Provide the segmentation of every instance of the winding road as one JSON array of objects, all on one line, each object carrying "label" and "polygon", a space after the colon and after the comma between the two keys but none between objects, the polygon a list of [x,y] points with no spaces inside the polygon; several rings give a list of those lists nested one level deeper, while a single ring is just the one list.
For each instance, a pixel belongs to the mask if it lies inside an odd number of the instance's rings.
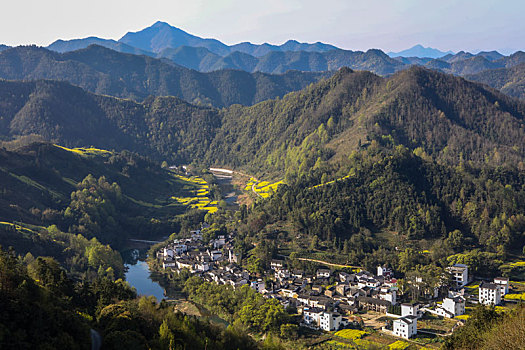
[{"label": "winding road", "polygon": [[102,338],[99,333],[95,330],[94,329],[90,329],[91,339],[91,349],[94,350],[98,350],[101,348],[102,344]]}]

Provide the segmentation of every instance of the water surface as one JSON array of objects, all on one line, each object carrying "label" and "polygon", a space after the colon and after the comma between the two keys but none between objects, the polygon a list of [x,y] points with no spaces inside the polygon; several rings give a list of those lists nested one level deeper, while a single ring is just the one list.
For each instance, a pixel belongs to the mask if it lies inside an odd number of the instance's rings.
[{"label": "water surface", "polygon": [[145,261],[139,261],[134,264],[125,264],[128,270],[125,275],[128,282],[131,286],[136,288],[138,296],[139,295],[149,296],[152,295],[156,297],[157,301],[161,301],[164,297],[164,289],[156,282],[151,279],[150,272],[148,265]]}]

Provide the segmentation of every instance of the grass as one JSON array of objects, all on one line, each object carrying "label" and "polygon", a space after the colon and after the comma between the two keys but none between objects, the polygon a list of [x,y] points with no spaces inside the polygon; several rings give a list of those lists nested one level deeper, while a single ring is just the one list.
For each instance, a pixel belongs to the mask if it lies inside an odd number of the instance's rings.
[{"label": "grass", "polygon": [[361,347],[366,349],[371,348],[382,347],[382,344],[366,340],[362,339],[357,339],[354,341],[361,349]]},{"label": "grass", "polygon": [[335,335],[342,338],[347,339],[353,340],[360,339],[368,333],[365,331],[353,329],[342,329],[344,330],[336,331]]},{"label": "grass", "polygon": [[356,347],[350,344],[339,342],[334,340],[330,340],[326,342],[326,343],[332,346],[343,348],[348,348],[353,349]]},{"label": "grass", "polygon": [[69,148],[55,144],[55,146],[62,149],[76,154],[82,156],[86,157],[95,156],[106,155],[110,155],[113,153],[112,152],[105,150],[92,147],[91,147]]},{"label": "grass", "polygon": [[468,320],[469,317],[470,319],[470,315],[465,314],[463,315],[455,316],[455,319],[466,320]]},{"label": "grass", "polygon": [[140,205],[145,207],[154,208],[158,209],[163,207],[162,205],[154,204],[135,199],[129,196],[125,195],[125,197],[135,204]]},{"label": "grass", "polygon": [[31,186],[41,191],[44,191],[49,193],[56,199],[63,199],[64,197],[63,195],[46,187],[31,179],[26,176],[22,175],[18,175],[7,171],[6,169],[2,168],[0,168],[1,169],[5,171],[11,176],[15,178],[19,181],[26,184],[26,185]]},{"label": "grass", "polygon": [[403,350],[410,346],[410,345],[411,344],[406,342],[399,340],[393,343],[388,345],[388,348],[394,350]]},{"label": "grass", "polygon": [[27,233],[33,234],[37,233],[28,228],[22,226],[18,224],[7,222],[0,222],[0,226],[8,226],[13,227],[18,231],[24,233],[24,232]]},{"label": "grass", "polygon": [[249,182],[245,185],[244,190],[247,191],[253,191],[263,198],[267,198],[271,196],[272,193],[276,191],[278,187],[284,183],[282,180],[277,182],[273,183],[266,181],[257,182],[254,178],[251,178]]},{"label": "grass", "polygon": [[78,183],[74,180],[70,178],[64,177],[62,177],[62,180],[67,183],[74,187],[76,187]]},{"label": "grass", "polygon": [[476,295],[479,294],[479,282],[474,282],[464,287],[465,288],[465,292],[472,295]]},{"label": "grass", "polygon": [[504,299],[513,300],[521,300],[525,301],[525,293],[509,293],[504,296]]}]

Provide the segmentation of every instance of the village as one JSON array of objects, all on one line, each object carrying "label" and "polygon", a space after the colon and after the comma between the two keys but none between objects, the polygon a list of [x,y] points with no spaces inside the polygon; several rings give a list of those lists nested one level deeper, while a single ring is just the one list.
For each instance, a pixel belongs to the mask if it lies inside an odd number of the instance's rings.
[{"label": "village", "polygon": [[[357,269],[352,272],[336,271],[326,268],[318,268],[314,274],[307,274],[301,270],[294,270],[288,267],[286,260],[271,260],[271,269],[262,276],[255,277],[246,270],[240,267],[241,257],[233,249],[233,234],[219,236],[205,245],[201,230],[192,230],[187,238],[173,240],[157,251],[156,257],[162,269],[170,269],[177,273],[186,270],[193,274],[199,275],[207,281],[236,288],[247,285],[267,298],[275,298],[285,307],[294,307],[302,317],[301,326],[328,332],[356,327],[354,315],[358,314],[362,316],[373,314],[380,317],[369,318],[380,332],[396,337],[408,339],[418,335],[418,321],[426,314],[439,319],[449,319],[452,323],[451,332],[465,321],[466,304],[500,305],[505,294],[509,293],[509,279],[501,277],[473,284],[479,293],[472,294],[472,289],[465,286],[473,282],[467,265],[456,264],[447,268],[448,276],[442,280],[448,284],[433,288],[433,292],[421,299],[401,302],[398,281],[395,277],[395,271],[386,266],[378,266],[375,273]],[[433,330],[426,328],[420,331],[430,334]]]}]

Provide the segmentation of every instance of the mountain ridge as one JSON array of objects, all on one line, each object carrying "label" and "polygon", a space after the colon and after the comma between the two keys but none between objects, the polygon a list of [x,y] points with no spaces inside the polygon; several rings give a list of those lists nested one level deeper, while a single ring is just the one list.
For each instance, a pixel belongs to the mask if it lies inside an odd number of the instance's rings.
[{"label": "mountain ridge", "polygon": [[71,147],[91,145],[106,149],[141,151],[157,159],[167,159],[178,164],[195,162],[208,165],[221,164],[258,173],[301,172],[319,163],[336,161],[373,140],[403,145],[413,150],[419,149],[435,159],[453,164],[467,161],[496,164],[522,164],[525,157],[525,103],[473,82],[420,67],[413,67],[385,79],[369,72],[342,69],[330,78],[278,99],[269,100],[247,107],[236,105],[220,109],[196,106],[174,97],[149,97],[141,103],[92,94],[63,82],[42,81],[34,82],[0,82],[0,96],[4,102],[0,107],[2,138],[9,138],[33,134],[41,135],[47,140]]},{"label": "mountain ridge", "polygon": [[28,80],[45,79],[64,80],[95,93],[142,101],[150,95],[162,96],[173,95],[191,102],[222,107],[237,103],[245,105],[253,104],[270,98],[281,97],[288,92],[300,89],[322,78],[330,75],[330,73],[302,73],[293,71],[278,75],[230,70],[202,73],[155,58],[122,53],[101,46],[93,45],[85,49],[63,53],[62,54],[43,48],[31,46],[13,48],[0,52],[0,78],[11,80]]},{"label": "mountain ridge", "polygon": [[275,45],[264,43],[259,45],[248,42],[244,42],[232,45],[227,45],[216,39],[207,38],[203,38],[190,34],[179,28],[172,26],[165,22],[158,21],[151,26],[135,32],[128,32],[118,41],[142,50],[157,53],[168,48],[176,48],[183,46],[203,47],[216,54],[223,56],[237,51],[255,56],[261,56],[273,51],[308,51],[321,52],[336,49],[335,46],[318,42],[312,44],[304,43],[300,43],[295,40],[289,40],[281,45]]}]

